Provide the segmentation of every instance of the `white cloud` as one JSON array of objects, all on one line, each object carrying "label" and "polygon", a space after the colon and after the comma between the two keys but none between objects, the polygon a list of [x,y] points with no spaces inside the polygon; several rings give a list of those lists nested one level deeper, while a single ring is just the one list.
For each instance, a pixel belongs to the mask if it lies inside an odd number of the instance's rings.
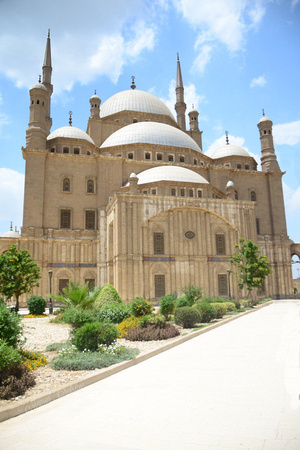
[{"label": "white cloud", "polygon": [[24,175],[16,171],[6,168],[0,168],[0,190],[1,194],[0,199],[0,208],[1,214],[0,227],[0,235],[9,230],[10,221],[13,221],[14,226],[20,227],[22,223],[24,187]]},{"label": "white cloud", "polygon": [[[265,13],[265,9],[263,6],[263,0],[256,0],[253,5],[253,0],[216,0],[212,1],[202,0],[173,0],[177,9],[191,26],[196,30],[197,38],[195,48],[199,49],[199,53],[194,62],[194,66],[199,68],[202,72],[211,58],[212,43],[222,43],[231,52],[236,52],[244,48],[247,33],[250,29],[259,25]],[[205,60],[201,61],[201,54]]]},{"label": "white cloud", "polygon": [[[43,3],[42,8],[37,8],[34,0],[18,3],[18,8],[13,0],[1,0],[0,5],[0,71],[13,81],[17,87],[31,87],[38,79],[43,61],[47,30],[51,26],[51,35],[53,75],[53,82],[56,94],[64,90],[71,90],[75,83],[88,83],[100,75],[105,75],[116,83],[125,64],[137,59],[142,52],[152,50],[155,42],[155,18],[158,12],[153,10],[152,6],[140,0],[132,0],[128,2],[121,0],[110,0],[110,2],[86,2],[83,7],[81,0],[66,0],[62,3],[58,0]],[[156,2],[157,8],[166,9],[168,4],[162,0]],[[65,19],[71,14],[70,19]],[[101,20],[101,26],[97,25]]]},{"label": "white cloud", "polygon": [[211,59],[211,55],[213,47],[210,45],[208,45],[207,44],[202,46],[199,53],[195,59],[194,59],[192,67],[192,70],[194,70],[197,72],[203,73],[207,65]]},{"label": "white cloud", "polygon": [[274,140],[275,144],[280,145],[295,145],[300,143],[300,121],[289,122],[291,123],[278,124],[273,126],[273,132]]},{"label": "white cloud", "polygon": [[263,75],[256,78],[253,78],[250,84],[251,89],[252,88],[257,87],[261,87],[265,86],[266,82],[266,80],[265,75]]},{"label": "white cloud", "polygon": [[296,7],[299,2],[299,0],[291,0],[291,10],[293,11],[295,7]]},{"label": "white cloud", "polygon": [[300,186],[298,189],[294,190],[288,186],[284,181],[283,184],[283,190],[285,202],[287,208],[289,212],[300,212]]},{"label": "white cloud", "polygon": [[[2,134],[2,130],[4,126],[9,124],[11,123],[7,114],[3,113],[0,109],[0,135]],[[3,103],[3,100],[1,92],[0,93],[0,107]]]},{"label": "white cloud", "polygon": [[[196,92],[196,88],[194,84],[189,85],[184,87],[184,96],[185,102],[187,106],[186,117],[186,123],[189,123],[188,113],[193,107],[199,111],[200,104],[204,102],[205,96],[200,95]],[[176,83],[174,79],[171,79],[169,86],[169,94],[167,98],[160,98],[168,107],[173,114],[176,119],[176,112],[174,108],[176,101],[176,95],[175,91]],[[151,91],[154,93],[152,87]],[[188,129],[188,124],[187,127]]]}]

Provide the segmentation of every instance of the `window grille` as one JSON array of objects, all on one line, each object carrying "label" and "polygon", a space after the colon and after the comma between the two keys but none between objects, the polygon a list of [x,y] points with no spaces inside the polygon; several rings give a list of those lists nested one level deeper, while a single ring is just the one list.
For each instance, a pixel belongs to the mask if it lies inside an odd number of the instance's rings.
[{"label": "window grille", "polygon": [[216,237],[216,251],[217,255],[225,255],[225,238],[224,234],[217,234]]},{"label": "window grille", "polygon": [[63,290],[64,288],[68,288],[69,286],[69,279],[59,279],[59,294],[62,295],[64,294]]},{"label": "window grille", "polygon": [[66,192],[70,192],[70,179],[68,178],[64,178],[63,181],[63,191]]},{"label": "window grille", "polygon": [[90,179],[90,180],[87,181],[87,193],[94,193],[95,189],[94,188],[94,181]]},{"label": "window grille", "polygon": [[96,222],[96,218],[95,211],[86,211],[86,229],[90,230],[94,230],[95,228]]},{"label": "window grille", "polygon": [[164,254],[164,234],[162,233],[154,233],[154,254]]},{"label": "window grille", "polygon": [[218,290],[219,296],[226,296],[228,295],[227,278],[227,274],[219,274],[218,277]]},{"label": "window grille", "polygon": [[165,275],[156,275],[154,276],[155,286],[155,297],[157,298],[161,297],[165,295]]},{"label": "window grille", "polygon": [[251,191],[251,201],[256,201],[256,195],[255,191]]},{"label": "window grille", "polygon": [[68,229],[70,229],[71,225],[71,211],[69,210],[63,209],[65,210],[61,210],[61,228]]}]

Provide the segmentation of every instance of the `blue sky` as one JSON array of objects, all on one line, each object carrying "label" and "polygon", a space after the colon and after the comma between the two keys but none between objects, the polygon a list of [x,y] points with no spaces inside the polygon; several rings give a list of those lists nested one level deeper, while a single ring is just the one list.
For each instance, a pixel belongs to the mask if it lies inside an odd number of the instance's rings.
[{"label": "blue sky", "polygon": [[286,172],[283,178],[288,234],[296,242],[300,242],[300,88],[300,0],[140,0],[85,1],[71,0],[45,2],[41,0],[0,0],[0,236],[9,229],[10,219],[19,230],[22,224],[23,187],[25,168],[21,147],[25,145],[25,133],[29,117],[29,88],[37,82],[42,66],[48,28],[52,29],[51,36],[54,92],[52,98],[53,130],[68,124],[68,111],[73,110],[73,125],[85,130],[89,114],[89,99],[95,89],[103,102],[116,92],[129,88],[134,74],[138,89],[148,91],[165,101],[172,111],[175,99],[176,56],[179,52],[185,91],[185,99],[189,111],[194,103],[199,112],[200,127],[203,132],[203,152],[207,153],[225,143],[225,129],[229,132],[230,142],[243,146],[260,161],[260,144],[257,126],[263,107],[267,116],[272,120],[276,153],[282,171]]}]

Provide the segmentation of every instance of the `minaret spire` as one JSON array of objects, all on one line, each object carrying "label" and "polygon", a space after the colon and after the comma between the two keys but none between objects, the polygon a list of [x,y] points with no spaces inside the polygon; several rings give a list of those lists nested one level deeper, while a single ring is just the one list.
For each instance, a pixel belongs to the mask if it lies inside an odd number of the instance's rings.
[{"label": "minaret spire", "polygon": [[177,64],[176,85],[176,101],[175,108],[177,115],[177,122],[181,129],[185,131],[186,129],[186,121],[185,117],[186,105],[184,101],[184,88],[182,78],[180,62],[179,58],[179,54],[177,52]]},{"label": "minaret spire", "polygon": [[43,65],[42,69],[43,73],[42,83],[45,87],[46,88],[49,95],[49,101],[47,102],[46,109],[46,119],[48,132],[51,132],[50,131],[52,124],[52,120],[50,116],[50,106],[51,96],[53,92],[53,86],[51,83],[52,70],[51,53],[50,28],[49,30],[48,28],[48,33],[46,45]]}]

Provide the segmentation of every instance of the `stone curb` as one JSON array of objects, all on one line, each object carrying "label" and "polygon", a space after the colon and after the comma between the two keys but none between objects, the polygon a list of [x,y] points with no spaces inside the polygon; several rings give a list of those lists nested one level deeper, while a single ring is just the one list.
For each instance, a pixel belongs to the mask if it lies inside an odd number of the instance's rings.
[{"label": "stone curb", "polygon": [[19,404],[15,405],[9,405],[8,407],[0,408],[0,422],[4,421],[39,407],[89,385],[104,379],[130,367],[131,367],[172,348],[198,336],[256,311],[273,303],[273,301],[269,301],[252,309],[226,319],[197,331],[191,333],[185,336],[180,337],[162,347],[151,351],[132,360],[119,363],[104,369],[99,373],[88,375],[80,380],[73,381],[67,384],[63,387],[58,388],[51,392],[44,394],[45,393],[37,394],[30,399],[21,400]]}]

